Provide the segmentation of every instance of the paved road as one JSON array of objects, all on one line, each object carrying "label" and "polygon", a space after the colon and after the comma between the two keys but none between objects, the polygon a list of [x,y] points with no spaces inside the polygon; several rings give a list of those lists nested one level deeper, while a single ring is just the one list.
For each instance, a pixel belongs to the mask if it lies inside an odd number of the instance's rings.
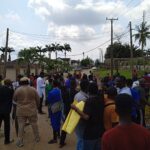
[{"label": "paved road", "polygon": [[[7,145],[5,145],[3,144],[4,140],[4,137],[0,137],[0,150],[15,150],[19,149],[26,150],[50,150],[48,149],[55,150],[59,150],[59,144],[52,144],[52,145],[47,143],[52,137],[52,130],[47,115],[39,115],[39,120],[38,125],[39,123],[39,128],[40,132],[41,140],[39,143],[35,143],[34,141],[34,137],[32,131],[32,129],[30,125],[25,128],[24,143],[24,147],[20,148],[17,148],[15,144],[15,142],[11,144]],[[75,143],[76,143],[75,139],[76,139],[74,134],[70,134],[72,135],[68,135],[66,141],[67,145],[61,149],[70,150],[75,150]],[[16,136],[14,130],[14,126],[13,129],[13,137],[16,142]],[[46,108],[44,108],[45,110],[46,112]]]}]

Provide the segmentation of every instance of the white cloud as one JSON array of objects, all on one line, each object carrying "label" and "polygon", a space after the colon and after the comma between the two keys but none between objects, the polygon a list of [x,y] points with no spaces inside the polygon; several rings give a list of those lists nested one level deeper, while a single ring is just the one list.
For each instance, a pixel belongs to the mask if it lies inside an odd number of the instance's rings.
[{"label": "white cloud", "polygon": [[[150,13],[150,0],[143,0],[134,8],[136,1],[131,2],[130,7],[125,6],[129,3],[122,0],[29,0],[28,5],[33,11],[47,23],[47,31],[50,37],[50,40],[44,41],[37,39],[30,39],[27,37],[21,37],[17,36],[13,38],[10,42],[10,44],[18,49],[25,47],[41,45],[48,44],[55,42],[66,43],[66,42],[70,44],[72,48],[72,54],[82,53],[84,51],[92,49],[110,39],[110,21],[106,21],[106,17],[118,17],[119,15],[119,20],[114,22],[114,36],[121,34],[125,31],[129,21],[130,20],[138,18],[141,18],[143,9]],[[85,55],[91,55],[94,58],[100,57],[98,55],[98,50],[96,50]],[[12,11],[9,17],[14,19],[17,18]],[[108,46],[109,42],[101,47],[105,52],[105,48]],[[73,59],[77,59],[82,58],[82,55],[78,57],[72,57]],[[11,17],[11,16],[15,16],[15,17]],[[121,22],[123,19],[123,23]],[[16,43],[17,40],[17,45]]]},{"label": "white cloud", "polygon": [[20,21],[21,19],[19,15],[13,11],[10,11],[9,13],[5,15],[6,18],[11,20],[14,21]]},{"label": "white cloud", "polygon": [[[12,56],[13,56],[12,59],[18,58],[17,57],[18,53],[21,49],[31,47],[38,46],[42,46],[46,45],[46,40],[41,41],[43,40],[42,39],[32,38],[28,36],[14,33],[10,32],[9,37],[9,47],[13,47],[15,50],[15,51]],[[5,38],[5,35],[4,36]]]},{"label": "white cloud", "polygon": [[[84,1],[78,0],[75,2],[74,0],[74,5],[65,0],[55,0],[51,1],[47,0],[29,0],[29,1],[28,5],[32,8],[33,8],[35,12],[38,12],[38,15],[43,18],[47,19],[47,21],[52,22],[53,22],[58,25],[71,25],[69,24],[78,25],[97,25],[103,23],[107,15],[108,16],[113,10],[114,12],[112,13],[119,13],[121,9],[122,10],[123,10],[125,6],[123,2],[119,1],[115,2],[116,1],[107,2],[107,3],[103,1],[96,1],[92,0]],[[41,7],[43,9],[44,6],[45,8],[47,13],[40,12]],[[49,12],[49,13],[47,12],[48,10]],[[117,7],[118,9],[115,8]]]},{"label": "white cloud", "polygon": [[91,37],[95,35],[95,30],[93,28],[86,26],[79,26],[81,27],[73,25],[67,26],[58,26],[52,23],[50,23],[48,27],[48,31],[49,35],[53,35],[56,39],[60,39],[65,40],[65,39],[70,40],[83,40],[90,39]]},{"label": "white cloud", "polygon": [[124,16],[125,16],[128,20],[133,21],[139,20],[138,21],[142,20],[143,11],[145,11],[147,15],[148,14],[150,13],[150,1],[148,0],[141,0],[141,2],[136,4],[140,4],[135,6],[136,7],[131,8],[127,8],[127,10]]},{"label": "white cloud", "polygon": [[2,20],[2,16],[0,14],[0,22]]}]

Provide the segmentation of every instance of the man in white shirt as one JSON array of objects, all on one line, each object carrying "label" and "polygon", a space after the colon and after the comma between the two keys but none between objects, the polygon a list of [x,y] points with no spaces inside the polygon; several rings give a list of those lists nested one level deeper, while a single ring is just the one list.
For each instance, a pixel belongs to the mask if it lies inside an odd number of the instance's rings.
[{"label": "man in white shirt", "polygon": [[37,79],[37,91],[40,97],[40,104],[38,110],[40,114],[44,114],[44,112],[42,110],[42,105],[45,94],[45,85],[44,76],[44,72],[41,72],[39,77]]},{"label": "man in white shirt", "polygon": [[119,76],[121,77],[116,78],[116,85],[118,94],[127,94],[132,96],[130,88],[126,86],[126,78],[123,76]]}]

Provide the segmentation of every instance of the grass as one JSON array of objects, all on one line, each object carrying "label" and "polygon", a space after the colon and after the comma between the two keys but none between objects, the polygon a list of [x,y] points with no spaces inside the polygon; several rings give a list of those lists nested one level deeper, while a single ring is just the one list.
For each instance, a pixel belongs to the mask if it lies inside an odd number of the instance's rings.
[{"label": "grass", "polygon": [[[111,73],[110,69],[101,69],[97,71],[97,74],[102,78],[108,74],[108,73],[111,74]],[[132,77],[132,75],[131,70],[119,70],[120,75],[122,75],[126,77],[127,79]],[[144,71],[138,71],[138,77],[141,77],[144,73]],[[116,72],[114,69],[114,74]]]}]

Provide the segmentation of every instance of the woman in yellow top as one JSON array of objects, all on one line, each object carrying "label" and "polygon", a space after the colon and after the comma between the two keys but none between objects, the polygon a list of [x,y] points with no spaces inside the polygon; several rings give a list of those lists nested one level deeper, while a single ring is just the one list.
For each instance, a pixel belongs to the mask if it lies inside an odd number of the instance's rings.
[{"label": "woman in yellow top", "polygon": [[111,129],[113,127],[118,124],[119,120],[117,113],[115,111],[115,98],[117,95],[117,89],[114,87],[110,87],[109,89],[108,87],[107,94],[107,98],[105,98],[104,114],[104,126],[105,130]]}]

